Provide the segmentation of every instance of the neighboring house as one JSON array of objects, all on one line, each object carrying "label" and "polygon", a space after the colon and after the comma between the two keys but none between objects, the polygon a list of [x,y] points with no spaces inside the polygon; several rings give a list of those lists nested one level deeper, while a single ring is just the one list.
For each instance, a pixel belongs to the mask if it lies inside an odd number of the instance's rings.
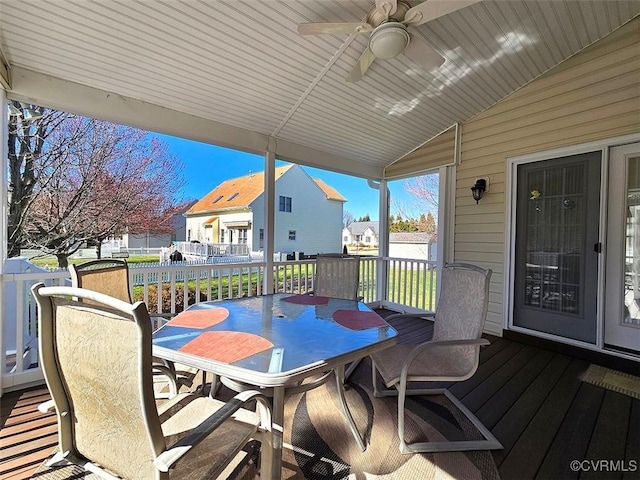
[{"label": "neighboring house", "polygon": [[361,245],[373,247],[377,247],[379,244],[379,221],[371,221],[367,222],[353,222],[342,230],[342,241],[343,245]]},{"label": "neighboring house", "polygon": [[437,236],[432,234],[421,232],[398,232],[389,234],[389,257],[404,258],[426,259],[434,262],[437,258]]},{"label": "neighboring house", "polygon": [[[275,168],[275,236],[274,251],[283,253],[302,252],[309,254],[341,251],[340,235],[345,198],[333,188],[319,179],[312,178],[297,163]],[[250,251],[261,251],[264,247],[264,171],[225,181],[192,206],[186,213],[187,241],[198,241],[204,243],[247,244]]]},{"label": "neighboring house", "polygon": [[131,249],[140,248],[157,248],[166,247],[175,241],[186,241],[186,219],[184,213],[198,201],[192,200],[183,203],[168,211],[165,219],[158,224],[157,228],[144,231],[136,232],[131,229],[118,238],[103,242],[103,246]]}]

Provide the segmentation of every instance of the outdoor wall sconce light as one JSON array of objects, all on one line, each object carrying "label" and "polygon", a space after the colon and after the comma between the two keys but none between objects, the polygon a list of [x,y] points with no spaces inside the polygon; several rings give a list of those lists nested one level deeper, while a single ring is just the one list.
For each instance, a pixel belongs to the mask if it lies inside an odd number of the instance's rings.
[{"label": "outdoor wall sconce light", "polygon": [[488,190],[488,178],[477,178],[474,185],[471,188],[473,198],[476,202],[477,205],[483,196]]}]

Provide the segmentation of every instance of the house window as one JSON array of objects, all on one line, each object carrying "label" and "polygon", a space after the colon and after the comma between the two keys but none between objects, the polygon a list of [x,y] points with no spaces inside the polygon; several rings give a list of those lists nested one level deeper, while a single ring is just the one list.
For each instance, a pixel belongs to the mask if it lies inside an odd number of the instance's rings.
[{"label": "house window", "polygon": [[348,237],[346,236],[343,237],[343,242],[348,242]]},{"label": "house window", "polygon": [[284,196],[280,196],[279,199],[279,211],[284,212],[291,212],[292,210],[292,198],[290,197]]},{"label": "house window", "polygon": [[190,241],[191,239],[191,229],[188,229],[187,232],[187,241]]},{"label": "house window", "polygon": [[246,229],[238,229],[238,239],[237,243],[240,244],[247,244],[248,230]]},{"label": "house window", "polygon": [[224,197],[221,195],[219,195],[212,203],[216,204],[214,203],[216,203]]},{"label": "house window", "polygon": [[222,229],[220,231],[220,243],[224,243],[225,241],[225,231],[226,230]]},{"label": "house window", "polygon": [[264,248],[264,229],[259,229],[259,248]]},{"label": "house window", "polygon": [[289,230],[289,235],[288,233],[289,239],[290,240],[296,241],[296,231],[294,230]]},{"label": "house window", "polygon": [[236,197],[237,197],[239,193],[237,192],[233,193],[227,200],[227,201],[231,201],[232,200]]},{"label": "house window", "polygon": [[365,237],[365,243],[371,243],[371,237],[367,237],[369,236]]}]

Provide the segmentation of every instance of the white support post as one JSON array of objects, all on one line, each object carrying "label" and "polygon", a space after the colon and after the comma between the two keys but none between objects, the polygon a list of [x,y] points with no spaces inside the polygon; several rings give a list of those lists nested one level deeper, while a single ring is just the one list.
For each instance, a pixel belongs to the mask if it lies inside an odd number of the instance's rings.
[{"label": "white support post", "polygon": [[[438,274],[442,271],[444,264],[449,262],[453,262],[455,257],[455,212],[456,190],[456,166],[448,166],[439,168],[439,179],[438,220],[437,230],[438,234],[437,269]],[[436,283],[436,298],[439,298],[440,276]]]},{"label": "white support post", "polygon": [[276,150],[275,139],[270,138],[268,149],[265,156],[264,195],[264,255],[265,269],[263,283],[263,294],[269,294],[274,293],[274,284],[273,277],[275,232],[274,228],[275,218],[275,152]]},{"label": "white support post", "polygon": [[8,216],[8,154],[7,149],[8,141],[7,102],[6,91],[0,87],[0,104],[2,116],[0,132],[0,163],[2,166],[0,170],[0,276],[0,398],[3,393],[3,386],[4,382],[3,378],[6,367],[6,350],[5,346],[6,342],[4,336],[6,316],[5,313],[4,290],[5,280],[5,261],[7,254],[7,240],[8,230],[7,226]]},{"label": "white support post", "polygon": [[380,302],[380,306],[383,306],[383,302],[387,300],[386,295],[386,288],[388,281],[388,263],[383,260],[389,256],[389,191],[387,185],[387,181],[383,179],[378,183],[379,195],[379,245],[378,254],[381,259],[377,272],[376,286],[377,288],[377,297]]}]

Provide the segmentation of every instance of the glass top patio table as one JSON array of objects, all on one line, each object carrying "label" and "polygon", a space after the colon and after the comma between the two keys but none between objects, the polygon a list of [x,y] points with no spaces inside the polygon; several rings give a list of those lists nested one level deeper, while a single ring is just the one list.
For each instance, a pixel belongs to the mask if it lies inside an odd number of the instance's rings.
[{"label": "glass top patio table", "polygon": [[[340,403],[346,420],[361,450],[366,447],[347,405],[344,393],[344,365],[397,343],[397,332],[362,302],[307,295],[275,294],[254,297],[199,303],[178,315],[153,334],[153,352],[156,356],[201,369],[215,375],[258,387],[272,388],[273,402],[273,423],[282,427],[284,419],[285,390],[313,375],[323,373],[322,378],[328,378],[327,372],[333,372],[336,381]],[[270,479],[275,480],[281,478],[282,451],[282,428],[274,428],[274,458]],[[310,382],[310,389],[323,383]]]},{"label": "glass top patio table", "polygon": [[274,294],[221,301],[205,302],[194,305],[157,330],[153,335],[154,355],[180,362],[265,387],[280,385],[308,376],[311,370],[345,364],[396,342],[396,331],[362,302],[315,296],[288,294]]}]

